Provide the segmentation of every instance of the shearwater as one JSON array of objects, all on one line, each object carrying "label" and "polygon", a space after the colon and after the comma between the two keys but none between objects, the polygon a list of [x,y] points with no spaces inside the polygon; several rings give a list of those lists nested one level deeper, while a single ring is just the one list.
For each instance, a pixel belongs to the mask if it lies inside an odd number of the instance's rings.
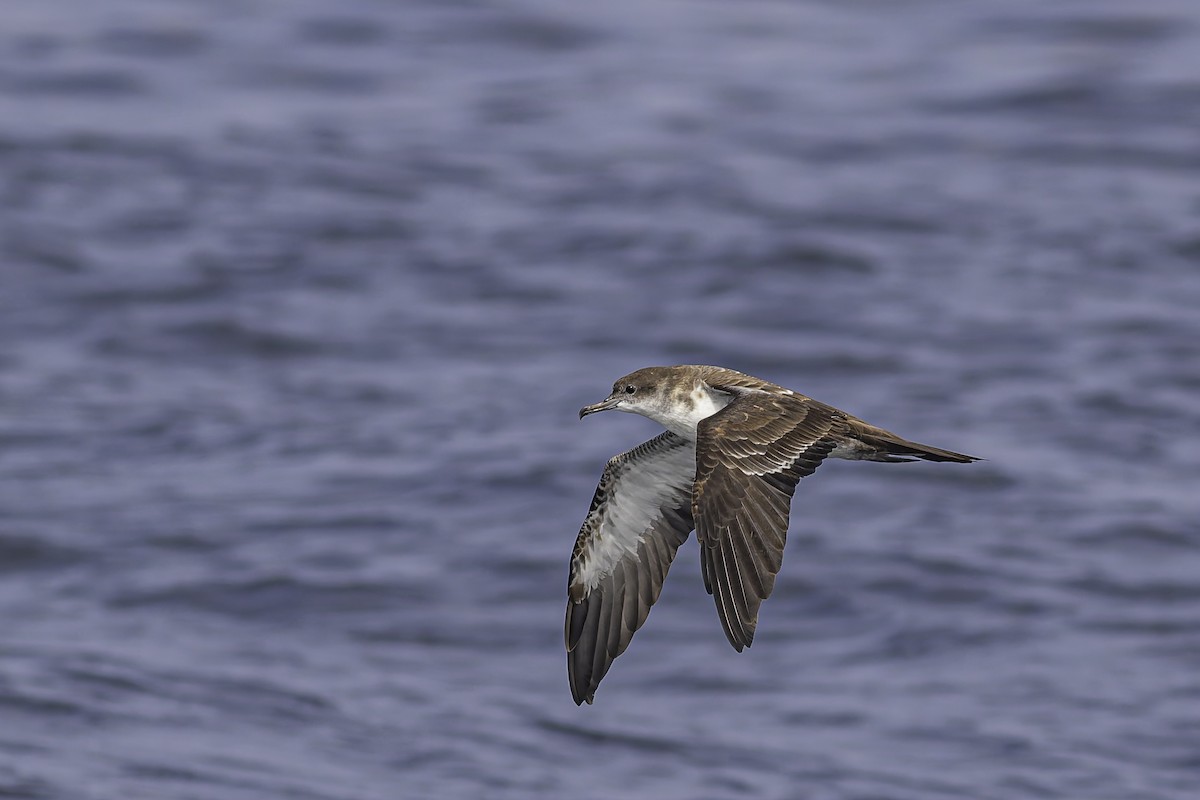
[{"label": "shearwater", "polygon": [[826,457],[894,463],[915,460],[966,463],[978,458],[913,442],[789,389],[736,371],[714,366],[684,365],[643,368],[617,380],[609,398],[580,410],[580,417],[611,409],[644,415],[664,426],[667,431],[608,461],[574,546],[569,573],[565,631],[570,688],[576,704],[592,703],[598,684],[647,618],[676,552],[694,527],[699,541],[703,579],[730,644],[739,652],[752,643],[761,603],[770,595],[782,561],[792,496],[800,479],[811,474]]}]

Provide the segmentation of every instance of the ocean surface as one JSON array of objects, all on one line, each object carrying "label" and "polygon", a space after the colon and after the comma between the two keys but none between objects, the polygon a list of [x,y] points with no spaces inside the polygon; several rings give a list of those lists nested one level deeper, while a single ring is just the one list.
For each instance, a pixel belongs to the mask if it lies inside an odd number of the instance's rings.
[{"label": "ocean surface", "polygon": [[[1190,0],[799,2],[740,0],[473,1],[13,0],[0,8],[0,797],[36,800],[542,800],[641,797],[668,800],[1189,800],[1200,796],[1200,5]],[[785,564],[750,651],[732,651],[702,585],[694,541],[682,548],[657,608],[588,707],[577,708],[568,693],[562,637],[567,560],[605,459],[657,433],[634,415],[575,416],[626,371],[671,362],[723,364],[784,384],[914,439],[987,458],[974,465],[828,463],[798,488]]]}]

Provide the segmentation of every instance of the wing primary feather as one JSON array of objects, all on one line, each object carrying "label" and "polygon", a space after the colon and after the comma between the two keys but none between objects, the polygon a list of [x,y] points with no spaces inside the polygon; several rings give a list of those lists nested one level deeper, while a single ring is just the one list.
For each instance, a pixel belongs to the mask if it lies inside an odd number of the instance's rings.
[{"label": "wing primary feather", "polygon": [[709,594],[713,596],[721,625],[729,643],[740,653],[743,649],[739,637],[734,633],[729,616],[723,604],[721,587],[717,576],[716,551],[711,548],[701,548],[702,558],[702,571],[704,575],[706,588],[709,588]]},{"label": "wing primary feather", "polygon": [[750,638],[753,634],[754,621],[747,596],[746,585],[733,540],[747,538],[747,531],[735,529],[729,530],[729,536],[724,539],[720,547],[722,562],[725,568],[725,576],[728,583],[729,597],[744,638]]},{"label": "wing primary feather", "polygon": [[[611,660],[609,655],[612,619],[614,615],[614,598],[610,596],[603,598],[602,602],[598,603],[598,623],[589,683],[590,693],[593,693]],[[612,589],[611,584],[608,588],[611,593]]]},{"label": "wing primary feather", "polygon": [[768,571],[767,566],[760,561],[760,549],[756,538],[732,536],[728,541],[735,553],[735,557],[739,564],[739,574],[747,589],[754,595],[758,597],[764,597],[768,592],[764,587],[762,577],[763,573]]},{"label": "wing primary feather", "polygon": [[578,704],[585,701],[590,702],[594,693],[593,676],[594,655],[597,648],[597,634],[599,619],[598,609],[592,607],[592,602],[586,599],[579,604],[585,615],[581,633],[574,649],[569,653],[571,685],[574,700]]},{"label": "wing primary feather", "polygon": [[583,609],[583,602],[573,600],[568,602],[565,628],[566,648],[568,652],[572,651],[576,646],[581,635],[586,617],[586,613]]},{"label": "wing primary feather", "polygon": [[640,584],[650,582],[637,579],[640,565],[625,559],[621,564],[621,570],[624,574],[620,600],[621,616],[621,627],[619,640],[621,644],[620,650],[612,655],[614,659],[624,648],[640,624],[638,619],[640,596]]},{"label": "wing primary feather", "polygon": [[714,572],[715,584],[718,590],[715,595],[718,603],[718,609],[731,643],[739,652],[748,644],[746,633],[742,625],[741,617],[733,599],[733,591],[723,549],[718,547],[709,551],[714,565]]}]

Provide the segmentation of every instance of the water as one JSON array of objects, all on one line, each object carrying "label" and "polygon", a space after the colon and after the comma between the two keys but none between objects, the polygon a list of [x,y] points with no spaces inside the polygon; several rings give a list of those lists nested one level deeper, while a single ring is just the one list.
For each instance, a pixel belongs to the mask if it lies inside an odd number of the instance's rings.
[{"label": "water", "polygon": [[[26,798],[696,798],[1176,800],[1200,786],[1200,405],[1200,7],[1186,0],[985,3],[551,2],[61,2],[5,4],[0,60],[0,796]],[[702,586],[694,543],[683,547],[658,608],[585,709],[570,702],[561,639],[567,557],[605,458],[654,434],[648,421],[624,415],[575,420],[620,374],[651,363],[721,363],[788,385],[918,440],[987,457],[976,466],[829,463],[799,488],[786,563],[750,651],[732,652]]]}]

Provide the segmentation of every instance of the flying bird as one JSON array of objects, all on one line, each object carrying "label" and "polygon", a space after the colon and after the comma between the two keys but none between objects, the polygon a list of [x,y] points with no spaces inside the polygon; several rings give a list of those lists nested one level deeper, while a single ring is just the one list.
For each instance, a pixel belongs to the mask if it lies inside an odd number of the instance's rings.
[{"label": "flying bird", "polygon": [[665,432],[609,460],[577,538],[570,562],[565,628],[569,683],[575,703],[592,702],[599,683],[648,617],[677,550],[695,528],[700,547],[702,576],[730,644],[739,652],[752,644],[761,603],[771,594],[782,559],[792,496],[800,479],[813,473],[825,458],[893,462],[916,460],[968,463],[978,458],[906,440],[845,412],[778,385],[737,371],[714,366],[683,365],[643,368],[616,380],[609,398],[580,409],[579,417],[614,409],[643,415],[667,428]]}]

